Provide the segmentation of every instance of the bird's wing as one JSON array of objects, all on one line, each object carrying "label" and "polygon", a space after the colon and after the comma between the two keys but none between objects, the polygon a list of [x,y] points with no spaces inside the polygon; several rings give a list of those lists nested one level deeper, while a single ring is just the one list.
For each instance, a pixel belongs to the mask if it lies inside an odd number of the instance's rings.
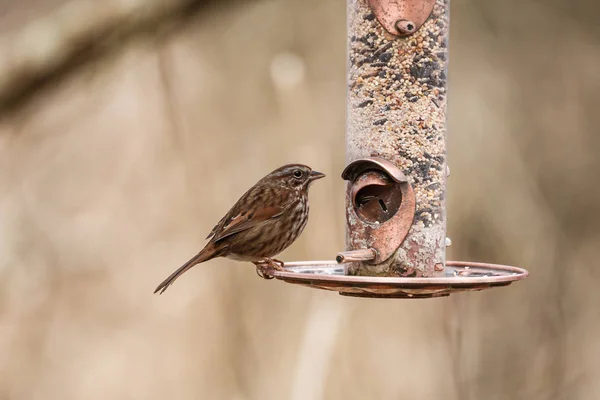
[{"label": "bird's wing", "polygon": [[228,214],[226,214],[213,228],[209,234],[206,238],[207,239],[211,238],[215,234],[218,229],[223,223],[228,216]]},{"label": "bird's wing", "polygon": [[[247,192],[218,223],[213,229],[209,237],[212,237],[211,241],[216,242],[235,234],[254,227],[268,220],[279,217],[292,207],[296,201],[292,196],[288,196],[285,202],[270,193],[269,194],[268,189],[260,188],[252,188],[257,190]],[[254,204],[251,210],[247,205],[248,204],[247,197],[251,197],[257,200]]]}]

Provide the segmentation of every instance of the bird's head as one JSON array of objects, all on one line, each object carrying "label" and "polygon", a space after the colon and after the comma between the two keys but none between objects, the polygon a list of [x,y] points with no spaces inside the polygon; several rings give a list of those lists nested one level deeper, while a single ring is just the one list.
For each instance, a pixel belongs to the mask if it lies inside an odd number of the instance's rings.
[{"label": "bird's head", "polygon": [[325,174],[313,170],[308,166],[301,164],[288,164],[277,169],[265,177],[265,179],[272,179],[278,181],[283,186],[293,189],[307,190],[311,183],[316,180],[325,177]]}]

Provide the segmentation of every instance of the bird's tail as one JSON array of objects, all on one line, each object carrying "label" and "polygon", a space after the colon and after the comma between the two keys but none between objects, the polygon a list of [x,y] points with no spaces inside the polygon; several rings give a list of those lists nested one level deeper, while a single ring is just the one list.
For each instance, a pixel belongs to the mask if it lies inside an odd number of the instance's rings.
[{"label": "bird's tail", "polygon": [[198,264],[209,260],[218,256],[218,252],[214,243],[210,243],[195,256],[188,261],[174,272],[161,283],[158,286],[155,290],[154,293],[160,292],[161,295],[176,279],[194,266]]}]

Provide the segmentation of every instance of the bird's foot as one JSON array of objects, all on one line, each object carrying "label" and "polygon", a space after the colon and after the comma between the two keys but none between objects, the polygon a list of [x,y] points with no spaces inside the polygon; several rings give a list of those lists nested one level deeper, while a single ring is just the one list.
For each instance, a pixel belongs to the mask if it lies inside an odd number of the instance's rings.
[{"label": "bird's foot", "polygon": [[280,260],[267,258],[253,263],[256,265],[256,272],[258,276],[264,279],[269,280],[275,277],[271,275],[266,270],[271,269],[282,271],[284,263]]},{"label": "bird's foot", "polygon": [[272,258],[273,259],[269,259],[270,263],[271,261],[272,263],[273,268],[277,270],[282,271],[284,270],[284,262],[280,260]]},{"label": "bird's foot", "polygon": [[259,277],[266,280],[270,280],[274,278],[273,276],[268,274],[266,270],[269,266],[268,264],[263,261],[265,260],[262,260],[254,263],[256,266],[256,272]]}]

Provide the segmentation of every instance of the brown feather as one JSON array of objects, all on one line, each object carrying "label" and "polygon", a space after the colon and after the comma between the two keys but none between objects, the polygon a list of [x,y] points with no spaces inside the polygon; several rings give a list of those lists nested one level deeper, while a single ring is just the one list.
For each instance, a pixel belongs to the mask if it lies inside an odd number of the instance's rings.
[{"label": "brown feather", "polygon": [[244,215],[239,215],[232,219],[227,225],[223,227],[221,231],[214,235],[213,240],[214,242],[220,241],[230,236],[257,226],[270,219],[280,217],[293,202],[281,206],[274,206],[261,208],[257,209],[255,213]]},{"label": "brown feather", "polygon": [[174,272],[162,282],[158,285],[154,292],[154,293],[161,292],[158,294],[161,294],[178,278],[188,270],[194,266],[198,264],[209,260],[218,256],[220,252],[224,250],[224,248],[220,248],[214,242],[209,242],[199,253],[188,261]]}]

